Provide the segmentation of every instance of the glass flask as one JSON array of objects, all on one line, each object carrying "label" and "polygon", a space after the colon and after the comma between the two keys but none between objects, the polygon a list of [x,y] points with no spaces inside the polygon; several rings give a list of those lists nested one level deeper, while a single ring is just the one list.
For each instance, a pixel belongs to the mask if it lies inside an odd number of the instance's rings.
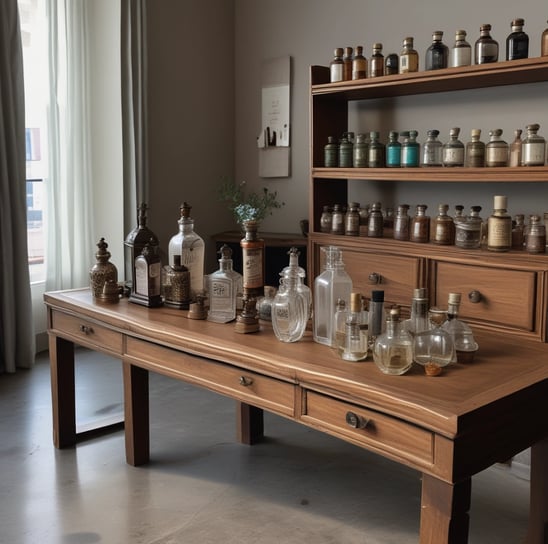
[{"label": "glass flask", "polygon": [[243,288],[243,279],[241,274],[233,269],[232,250],[228,245],[224,244],[220,249],[219,269],[208,276],[209,292],[209,307],[207,318],[210,321],[220,323],[228,323],[236,318],[237,297],[242,294]]},{"label": "glass flask", "polygon": [[413,363],[413,339],[409,333],[402,327],[400,320],[400,311],[397,307],[391,309],[386,321],[386,332],[376,338],[373,349],[373,358],[376,365],[384,374],[395,375],[401,375],[407,372],[411,367]]},{"label": "glass flask", "polygon": [[351,168],[353,165],[353,150],[352,133],[345,132],[342,136],[339,142],[339,146],[338,165],[341,168]]},{"label": "glass flask", "polygon": [[403,322],[403,327],[412,335],[429,330],[431,326],[428,315],[429,302],[426,288],[414,288],[411,305],[410,318]]},{"label": "glass flask", "polygon": [[529,50],[529,36],[523,31],[524,19],[518,18],[511,21],[511,31],[506,40],[506,60],[515,60],[528,58]]},{"label": "glass flask", "polygon": [[485,166],[488,167],[501,167],[508,166],[509,145],[501,137],[503,132],[502,129],[494,129],[489,132],[490,140],[486,145]]},{"label": "glass flask", "polygon": [[338,167],[339,144],[334,136],[328,136],[328,143],[324,147],[324,166],[327,168],[331,168]]},{"label": "glass flask", "polygon": [[450,139],[443,147],[443,165],[446,167],[460,167],[464,166],[465,152],[464,144],[459,139],[460,128],[455,127],[450,129]]},{"label": "glass flask", "polygon": [[368,218],[368,229],[367,236],[370,237],[382,238],[384,233],[384,219],[381,208],[381,202],[376,202],[371,205],[371,207]]},{"label": "glass flask", "polygon": [[417,52],[414,48],[413,37],[406,37],[403,41],[403,49],[400,55],[399,69],[399,73],[401,74],[413,72],[417,72],[419,65],[419,57]]},{"label": "glass flask", "polygon": [[355,202],[348,203],[347,211],[345,215],[345,235],[350,236],[359,236],[360,217],[359,214],[359,203]]},{"label": "glass flask", "polygon": [[475,43],[475,64],[481,64],[494,62],[498,62],[499,47],[498,42],[492,38],[490,34],[491,28],[491,24],[484,24],[480,26],[480,36]]},{"label": "glass flask", "polygon": [[481,129],[471,129],[471,140],[466,144],[465,153],[465,165],[468,167],[485,167],[485,143],[480,140],[481,133]]},{"label": "glass flask", "polygon": [[449,293],[448,298],[448,303],[447,318],[441,327],[451,335],[455,349],[455,362],[463,363],[472,362],[478,349],[478,345],[474,338],[473,332],[468,324],[459,319],[458,315],[461,301],[461,293]]},{"label": "glass flask", "polygon": [[462,30],[457,30],[455,34],[455,43],[451,50],[449,65],[452,67],[456,67],[467,66],[471,64],[471,46],[466,40],[466,31]]},{"label": "glass flask", "polygon": [[340,235],[344,234],[344,214],[341,205],[335,204],[332,211],[332,217],[331,234]]},{"label": "glass flask", "polygon": [[338,350],[339,354],[343,360],[350,361],[360,361],[366,359],[368,352],[368,322],[363,322],[362,303],[361,293],[352,292],[350,300],[350,308],[346,315],[344,331],[344,340],[341,344]]},{"label": "glass flask", "polygon": [[540,124],[530,124],[526,126],[527,133],[526,137],[523,141],[522,150],[522,166],[543,166],[545,163],[546,147],[546,143],[545,139],[537,134],[540,127]]},{"label": "glass flask", "polygon": [[368,167],[373,168],[381,168],[385,166],[385,146],[379,139],[380,135],[378,131],[370,131],[370,138],[368,154]]},{"label": "glass flask", "polygon": [[427,138],[423,145],[422,162],[422,166],[429,167],[442,167],[443,151],[443,144],[438,140],[439,130],[432,129],[427,131]]},{"label": "glass flask", "polygon": [[307,300],[304,294],[298,288],[300,277],[293,271],[289,271],[284,274],[280,281],[280,285],[272,303],[271,312],[272,327],[277,339],[283,342],[295,342],[301,339],[306,328],[309,312],[307,308]]},{"label": "glass flask", "polygon": [[425,66],[426,71],[448,68],[449,49],[442,41],[443,35],[443,31],[434,31],[432,37],[432,44],[426,49]]}]

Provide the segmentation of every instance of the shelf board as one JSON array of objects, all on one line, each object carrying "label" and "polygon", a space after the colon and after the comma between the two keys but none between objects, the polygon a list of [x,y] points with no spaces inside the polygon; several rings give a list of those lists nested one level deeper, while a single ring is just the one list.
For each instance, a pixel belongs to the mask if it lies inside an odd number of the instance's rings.
[{"label": "shelf board", "polygon": [[468,168],[458,167],[454,168],[442,167],[396,168],[329,168],[317,167],[312,169],[312,177],[318,179],[346,179],[375,181],[428,182],[460,182],[467,183],[490,182],[509,182],[513,183],[534,182],[548,182],[548,166],[540,166],[538,167],[520,167],[512,168],[508,167]]}]

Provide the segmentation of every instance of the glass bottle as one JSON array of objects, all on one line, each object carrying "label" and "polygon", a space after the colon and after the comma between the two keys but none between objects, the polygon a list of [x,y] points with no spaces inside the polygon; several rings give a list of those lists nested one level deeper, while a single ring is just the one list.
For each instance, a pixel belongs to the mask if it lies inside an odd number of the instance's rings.
[{"label": "glass bottle", "polygon": [[501,167],[508,166],[509,147],[506,141],[502,140],[501,136],[503,132],[502,129],[494,129],[489,132],[490,139],[486,146],[485,167]]},{"label": "glass bottle", "polygon": [[236,318],[237,296],[243,292],[243,279],[241,274],[233,270],[232,250],[228,245],[224,244],[220,249],[219,269],[208,276],[209,290],[209,308],[207,316],[207,320],[219,323],[228,323]]},{"label": "glass bottle", "polygon": [[335,246],[323,246],[321,249],[325,256],[324,270],[314,279],[314,301],[313,324],[313,340],[319,343],[331,346],[333,341],[333,331],[335,307],[337,299],[350,300],[350,294],[352,290],[352,281],[344,267],[341,250]]},{"label": "glass bottle", "polygon": [[343,55],[343,80],[346,81],[352,80],[352,74],[353,52],[353,47],[345,47]]},{"label": "glass bottle", "polygon": [[459,139],[460,128],[455,127],[450,129],[450,139],[443,147],[443,165],[446,167],[460,167],[464,166],[465,151],[464,144]]},{"label": "glass bottle", "polygon": [[526,137],[523,141],[522,154],[522,166],[543,166],[545,162],[546,143],[545,139],[537,134],[540,127],[540,124],[530,124],[526,126],[527,133]]},{"label": "glass bottle", "polygon": [[338,164],[340,168],[351,168],[353,165],[353,144],[350,138],[351,133],[345,132],[342,136],[339,142],[339,147]]},{"label": "glass bottle", "polygon": [[399,56],[395,53],[389,53],[385,58],[384,75],[394,75],[399,73]]},{"label": "glass bottle", "polygon": [[369,146],[366,134],[360,133],[356,135],[356,140],[353,147],[353,168],[366,168],[368,165],[368,152]]},{"label": "glass bottle", "polygon": [[181,255],[175,255],[173,267],[168,265],[164,267],[164,276],[162,283],[164,302],[165,306],[188,310],[191,301],[190,286],[190,274],[187,268],[181,264]]},{"label": "glass bottle", "polygon": [[408,204],[402,204],[398,205],[394,221],[393,238],[397,240],[405,241],[409,240],[410,232],[410,223],[411,219],[408,214],[409,206]]},{"label": "glass bottle", "polygon": [[485,143],[480,140],[481,133],[481,129],[471,129],[471,140],[466,144],[465,159],[465,163],[467,167],[485,167]]},{"label": "glass bottle", "polygon": [[392,207],[386,207],[383,216],[383,236],[391,238],[393,237],[394,221],[394,211]]},{"label": "glass bottle", "polygon": [[418,133],[416,130],[412,130],[400,133],[403,137],[401,152],[401,167],[418,167],[420,158],[420,144],[416,140]]},{"label": "glass bottle", "polygon": [[254,299],[256,305],[256,299],[264,293],[265,261],[265,243],[263,239],[258,237],[258,222],[254,220],[247,220],[243,225],[245,232],[244,238],[240,242],[240,246],[242,250],[243,274],[243,291],[248,300]]},{"label": "glass bottle", "polygon": [[344,67],[343,59],[343,55],[344,51],[343,48],[336,48],[334,51],[334,57],[330,64],[330,82],[336,82],[343,81],[343,65]]},{"label": "glass bottle", "polygon": [[522,165],[522,155],[523,143],[521,139],[522,130],[517,128],[514,132],[514,139],[510,145],[509,156],[509,167],[517,167]]},{"label": "glass bottle", "polygon": [[512,223],[510,215],[507,212],[507,197],[498,195],[494,197],[494,208],[493,213],[488,217],[487,232],[487,249],[491,251],[502,252],[510,250],[512,242]]},{"label": "glass bottle", "polygon": [[327,168],[333,168],[338,167],[339,144],[334,136],[328,136],[328,143],[324,147],[324,166]]},{"label": "glass bottle", "polygon": [[368,167],[373,168],[380,168],[384,167],[385,163],[385,145],[379,140],[379,136],[380,136],[378,131],[370,131],[370,139],[368,153]]},{"label": "glass bottle", "polygon": [[512,223],[512,243],[511,245],[512,249],[521,250],[524,248],[525,237],[524,230],[525,232],[524,218],[524,214],[516,214]]},{"label": "glass bottle", "polygon": [[481,206],[472,206],[469,215],[462,221],[455,222],[455,245],[462,248],[471,249],[475,249],[480,248],[483,221],[480,215]]},{"label": "glass bottle", "polygon": [[204,241],[194,230],[194,221],[190,216],[190,212],[192,208],[186,201],[180,206],[180,219],[178,220],[179,232],[170,239],[168,247],[169,265],[173,267],[175,260],[175,255],[180,255],[181,259],[181,265],[187,268],[190,274],[190,289],[192,301],[195,299],[197,294],[203,292],[204,288],[204,269],[205,247]]},{"label": "glass bottle", "polygon": [[541,39],[541,56],[548,56],[548,28],[547,28],[542,32]]},{"label": "glass bottle", "polygon": [[443,151],[443,144],[438,140],[439,130],[432,129],[427,131],[427,138],[423,145],[422,162],[422,166],[427,167],[442,167]]},{"label": "glass bottle", "polygon": [[363,53],[363,46],[357,46],[356,51],[352,63],[352,80],[356,80],[363,79],[367,77],[367,60]]},{"label": "glass bottle", "polygon": [[426,331],[431,329],[431,325],[428,316],[428,303],[427,288],[414,288],[413,295],[411,303],[410,318],[403,322],[403,327],[413,336],[421,332]]},{"label": "glass bottle", "polygon": [[369,334],[372,341],[385,331],[386,319],[384,304],[384,290],[373,290],[371,294],[371,298],[369,306]]},{"label": "glass bottle", "polygon": [[491,28],[491,24],[484,24],[480,26],[480,36],[475,43],[475,64],[480,64],[496,62],[498,61],[499,46],[497,41],[492,38],[490,34]]},{"label": "glass bottle", "polygon": [[333,333],[332,347],[334,347],[340,354],[344,348],[345,342],[345,329],[346,321],[349,311],[345,300],[339,298],[336,303],[334,318]]},{"label": "glass bottle", "polygon": [[533,254],[540,254],[546,252],[546,234],[545,225],[543,224],[539,215],[534,214],[529,217],[529,223],[526,234],[525,241],[525,248],[528,253]]},{"label": "glass bottle", "polygon": [[430,225],[430,217],[425,214],[428,205],[422,204],[416,205],[416,211],[415,215],[411,220],[410,237],[411,242],[426,243],[429,241]]},{"label": "glass bottle", "polygon": [[451,335],[455,349],[455,354],[452,362],[467,363],[472,361],[478,349],[478,345],[474,338],[473,332],[468,324],[458,318],[461,299],[461,293],[449,293],[448,298],[447,318],[441,327]]},{"label": "glass bottle", "polygon": [[361,361],[367,358],[368,350],[368,324],[363,322],[362,305],[362,298],[360,293],[352,292],[350,300],[350,309],[346,316],[344,334],[344,342],[338,350],[342,359],[348,361]]},{"label": "glass bottle", "polygon": [[391,309],[386,322],[386,332],[376,338],[373,350],[373,358],[376,365],[384,374],[395,375],[401,375],[407,372],[411,367],[413,363],[413,340],[410,334],[401,326],[400,317],[400,311],[397,307]]},{"label": "glass bottle", "polygon": [[449,65],[452,67],[458,67],[471,65],[471,46],[466,40],[466,30],[457,30],[455,34],[455,42],[450,53],[450,60]]},{"label": "glass bottle", "polygon": [[455,237],[455,225],[452,217],[448,215],[449,206],[446,204],[440,204],[438,208],[438,214],[432,222],[432,232],[430,238],[430,242],[440,245],[453,245]]},{"label": "glass bottle", "polygon": [[272,304],[277,291],[276,287],[269,285],[265,285],[264,288],[263,295],[257,299],[256,306],[258,317],[258,319],[264,322],[271,323],[272,319]]},{"label": "glass bottle", "polygon": [[355,202],[350,202],[345,217],[345,235],[350,236],[359,236],[359,224],[360,220],[359,211],[359,203]]},{"label": "glass bottle", "polygon": [[464,212],[463,214],[464,206],[462,205],[455,205],[454,217],[454,221],[456,225],[459,221],[464,221],[465,219]]},{"label": "glass bottle", "polygon": [[382,238],[384,233],[384,218],[382,212],[381,205],[380,201],[372,204],[369,214],[368,221],[368,229],[367,236],[370,237]]},{"label": "glass bottle", "polygon": [[506,40],[506,60],[515,60],[528,58],[529,50],[529,36],[523,31],[524,19],[520,18],[516,18],[511,23],[511,31]]},{"label": "glass bottle", "polygon": [[320,232],[327,233],[331,233],[332,227],[332,212],[331,207],[327,205],[323,207],[322,213],[320,219]]},{"label": "glass bottle", "polygon": [[386,147],[386,167],[401,167],[401,144],[398,140],[399,135],[397,131],[389,131],[389,141]]},{"label": "glass bottle", "polygon": [[425,66],[426,71],[447,68],[448,66],[449,49],[442,41],[443,35],[443,31],[434,31],[432,37],[432,44],[426,49]]},{"label": "glass bottle", "polygon": [[149,307],[157,307],[162,305],[163,301],[161,295],[161,260],[158,251],[158,245],[152,237],[145,245],[141,253],[135,260],[135,288],[132,292],[129,298],[130,301]]},{"label": "glass bottle", "polygon": [[344,214],[342,208],[339,204],[335,204],[332,211],[332,217],[331,234],[338,235],[344,235]]},{"label": "glass bottle", "polygon": [[112,282],[116,284],[118,280],[118,274],[116,266],[110,261],[111,254],[108,250],[108,245],[104,238],[101,238],[97,244],[96,243],[98,249],[95,255],[96,259],[96,263],[92,267],[89,272],[91,293],[94,299],[101,300],[103,295],[104,287],[107,282]]},{"label": "glass bottle", "polygon": [[384,75],[384,56],[382,53],[382,43],[373,43],[373,52],[370,58],[370,68],[369,72],[371,77],[378,77]]},{"label": "glass bottle", "polygon": [[399,73],[401,74],[413,72],[417,72],[419,65],[419,57],[417,52],[414,48],[413,37],[406,37],[403,41],[403,49],[400,55],[399,69]]}]

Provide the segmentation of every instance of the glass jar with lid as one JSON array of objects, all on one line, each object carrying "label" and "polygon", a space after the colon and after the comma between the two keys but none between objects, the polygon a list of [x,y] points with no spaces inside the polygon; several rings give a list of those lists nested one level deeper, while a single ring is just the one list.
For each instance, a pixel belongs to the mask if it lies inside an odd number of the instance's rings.
[{"label": "glass jar with lid", "polygon": [[522,145],[522,166],[543,166],[545,163],[546,147],[546,143],[545,139],[537,134],[540,127],[540,124],[530,124],[526,126],[527,134]]}]

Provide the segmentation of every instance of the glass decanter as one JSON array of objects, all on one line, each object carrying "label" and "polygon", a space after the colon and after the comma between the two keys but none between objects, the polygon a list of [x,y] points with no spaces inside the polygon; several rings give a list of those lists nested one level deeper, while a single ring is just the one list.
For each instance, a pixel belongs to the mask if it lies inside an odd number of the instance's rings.
[{"label": "glass decanter", "polygon": [[309,315],[306,296],[298,288],[300,277],[293,271],[288,271],[280,280],[280,286],[276,295],[272,303],[271,312],[271,317],[273,330],[277,338],[283,342],[295,342],[301,339],[305,330]]},{"label": "glass decanter", "polygon": [[299,265],[299,261],[300,251],[295,247],[291,247],[288,252],[289,258],[289,265],[282,270],[280,276],[284,277],[289,273],[297,275],[297,290],[305,297],[307,312],[307,319],[311,317],[312,303],[312,294],[310,288],[304,283],[306,276],[306,272],[304,268]]}]

